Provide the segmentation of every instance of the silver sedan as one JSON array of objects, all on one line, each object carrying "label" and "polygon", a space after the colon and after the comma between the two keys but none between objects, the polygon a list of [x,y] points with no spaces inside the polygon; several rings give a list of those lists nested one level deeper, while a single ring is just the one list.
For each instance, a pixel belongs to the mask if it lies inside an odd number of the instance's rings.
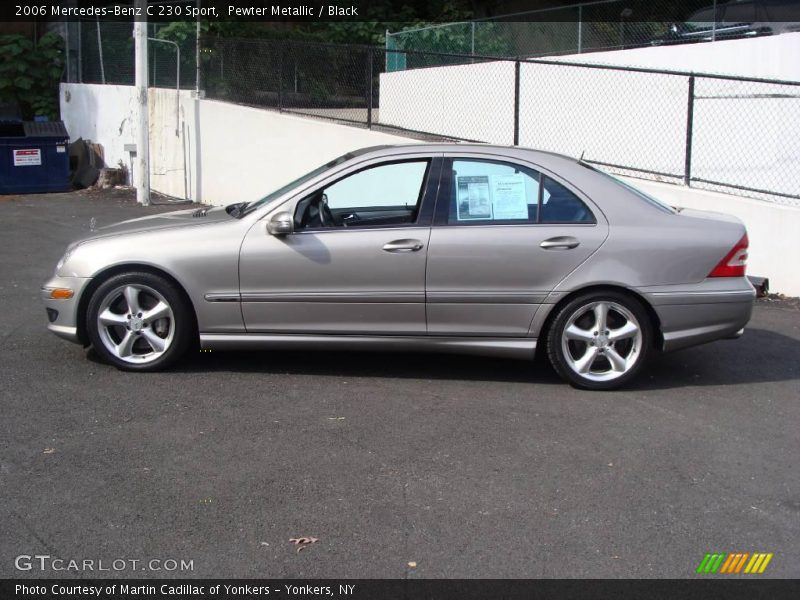
[{"label": "silver sedan", "polygon": [[125,370],[150,371],[166,367],[195,347],[218,350],[255,348],[436,351],[470,353],[532,359],[538,346],[563,378],[579,388],[608,389],[623,385],[639,372],[651,354],[740,335],[751,314],[755,292],[744,275],[748,242],[744,225],[733,217],[693,210],[677,210],[578,160],[554,154],[510,147],[441,144],[374,147],[346,154],[257,201],[150,216],[105,227],[70,245],[42,292],[52,333],[93,348],[107,362]]}]

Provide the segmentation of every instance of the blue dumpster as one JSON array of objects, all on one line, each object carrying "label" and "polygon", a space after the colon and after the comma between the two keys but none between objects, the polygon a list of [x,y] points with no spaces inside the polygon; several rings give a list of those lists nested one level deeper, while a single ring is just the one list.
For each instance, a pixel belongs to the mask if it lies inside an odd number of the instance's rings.
[{"label": "blue dumpster", "polygon": [[69,137],[63,122],[0,121],[0,194],[15,194],[65,191],[71,190],[68,147]]}]

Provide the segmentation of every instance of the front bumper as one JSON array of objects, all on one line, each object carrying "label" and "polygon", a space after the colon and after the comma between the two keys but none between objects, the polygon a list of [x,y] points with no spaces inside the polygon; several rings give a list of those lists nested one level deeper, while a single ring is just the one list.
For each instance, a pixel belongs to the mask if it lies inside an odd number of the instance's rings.
[{"label": "front bumper", "polygon": [[[81,296],[91,278],[63,277],[55,276],[42,286],[41,295],[47,313],[48,323],[47,327],[49,331],[62,338],[75,343],[81,343],[79,332],[79,319],[78,308]],[[67,299],[54,299],[50,295],[54,289],[69,289],[73,291],[72,297]]]},{"label": "front bumper", "polygon": [[737,338],[741,335],[752,314],[756,291],[747,279],[743,278],[709,278],[700,283],[687,286],[661,286],[657,288],[641,289],[657,314],[660,321],[663,340],[663,351],[676,350],[721,339]]}]

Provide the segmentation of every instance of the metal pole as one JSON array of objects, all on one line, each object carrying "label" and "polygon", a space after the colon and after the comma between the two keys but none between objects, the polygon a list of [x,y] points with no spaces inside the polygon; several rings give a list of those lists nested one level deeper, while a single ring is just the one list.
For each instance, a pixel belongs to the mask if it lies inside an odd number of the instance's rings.
[{"label": "metal pole", "polygon": [[199,15],[200,13],[200,0],[197,0],[196,5],[198,16],[196,22],[196,57],[195,61],[196,77],[196,83],[195,87],[196,97],[199,98],[200,88],[200,79],[201,75],[200,68],[200,53],[201,47],[200,40],[201,36],[200,19]]},{"label": "metal pole", "polygon": [[577,52],[580,54],[582,51],[582,5],[578,5],[578,35]]},{"label": "metal pole", "polygon": [[78,81],[83,84],[82,69],[82,22],[79,20],[77,29],[78,33],[78,62],[77,66],[78,76]]},{"label": "metal pole", "polygon": [[717,0],[713,0],[713,13],[712,36],[712,42],[715,41],[716,30],[717,16]]},{"label": "metal pole", "polygon": [[[149,160],[149,126],[148,103],[148,63],[147,24],[143,16],[143,20],[134,22],[133,32],[135,44],[135,78],[138,118],[135,171],[135,181],[137,202],[147,207],[150,203]],[[135,6],[140,9],[141,14],[146,15],[146,0],[136,0]]]},{"label": "metal pole", "polygon": [[279,112],[283,112],[283,88],[284,72],[285,50],[282,44],[279,51],[279,79],[278,100],[278,104]]},{"label": "metal pole", "polygon": [[475,55],[475,29],[476,25],[474,21],[471,24],[471,55]]},{"label": "metal pole", "polygon": [[687,124],[686,129],[685,156],[684,184],[689,187],[691,180],[691,167],[692,149],[694,98],[695,80],[695,75],[690,75],[688,82]]},{"label": "metal pole", "polygon": [[515,65],[514,112],[514,120],[513,143],[514,147],[519,145],[519,133],[520,111],[520,62],[516,60]]},{"label": "metal pole", "polygon": [[106,82],[104,67],[104,63],[102,41],[100,26],[99,21],[99,17],[97,17],[96,21],[97,41],[98,45],[99,59],[101,75],[101,80],[104,85]]},{"label": "metal pole", "polygon": [[372,127],[373,96],[373,63],[374,57],[371,49],[367,49],[367,104],[367,125],[370,130]]},{"label": "metal pole", "polygon": [[64,26],[66,54],[66,75],[68,83],[72,83],[70,63],[71,63],[71,47],[69,31],[70,27],[70,22],[64,22]]},{"label": "metal pole", "polygon": [[180,70],[181,61],[180,50],[180,46],[176,44],[176,117],[176,136],[179,136],[180,122],[180,91],[181,87]]}]

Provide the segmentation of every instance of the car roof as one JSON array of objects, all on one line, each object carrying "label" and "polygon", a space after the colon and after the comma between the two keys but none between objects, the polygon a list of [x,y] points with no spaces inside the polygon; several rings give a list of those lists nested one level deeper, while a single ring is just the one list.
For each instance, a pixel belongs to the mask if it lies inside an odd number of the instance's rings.
[{"label": "car roof", "polygon": [[494,154],[521,155],[547,157],[555,157],[577,163],[577,158],[558,153],[525,147],[484,143],[466,142],[438,142],[436,143],[415,143],[378,145],[359,149],[357,153],[385,152],[389,155],[393,151],[406,149],[417,152],[450,152],[454,151],[465,152],[488,152]]},{"label": "car roof", "polygon": [[644,217],[658,218],[664,216],[663,212],[654,208],[652,204],[643,200],[629,188],[600,171],[589,163],[583,163],[581,159],[552,152],[517,146],[509,146],[475,143],[452,143],[415,143],[377,146],[365,148],[350,153],[352,157],[364,158],[397,157],[406,154],[431,153],[455,153],[484,154],[489,158],[520,160],[555,174],[580,191],[594,203],[606,216],[617,223],[636,222]]},{"label": "car roof", "polygon": [[377,157],[398,155],[406,152],[411,153],[427,152],[432,153],[449,153],[456,152],[486,154],[498,157],[514,158],[527,161],[556,171],[567,169],[571,172],[574,167],[582,166],[579,158],[572,157],[558,153],[518,146],[510,146],[479,143],[443,142],[439,143],[416,143],[384,145],[363,148],[351,153],[355,157],[369,155]]}]

